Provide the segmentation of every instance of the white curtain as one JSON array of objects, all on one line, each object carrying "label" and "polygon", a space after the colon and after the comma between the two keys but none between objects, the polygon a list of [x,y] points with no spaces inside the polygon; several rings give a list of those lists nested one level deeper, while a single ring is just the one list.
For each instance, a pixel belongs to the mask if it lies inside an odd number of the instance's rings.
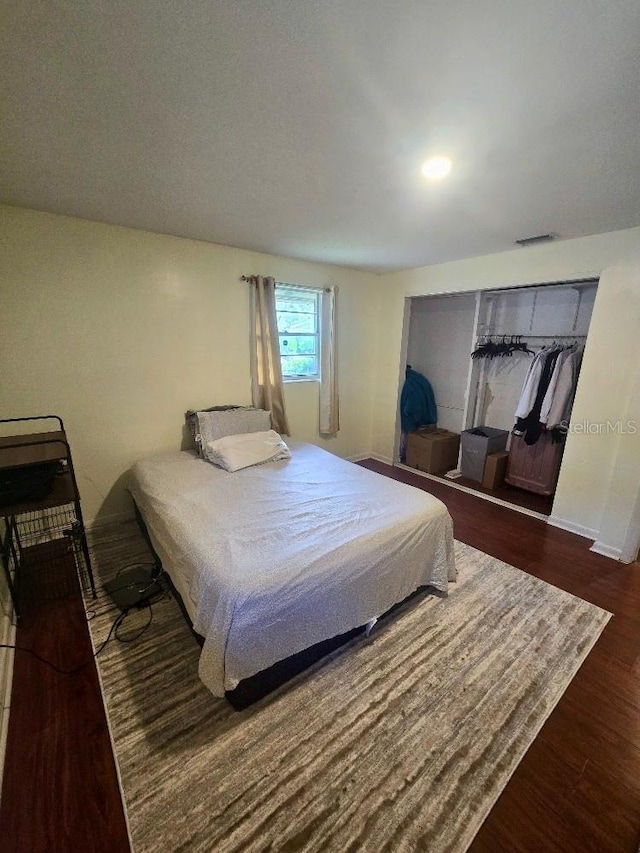
[{"label": "white curtain", "polygon": [[324,290],[321,297],[321,377],[319,403],[319,431],[321,435],[335,436],[339,430],[339,404],[337,370],[337,287],[332,287]]},{"label": "white curtain", "polygon": [[276,309],[275,288],[275,280],[271,277],[254,276],[250,279],[251,297],[251,362],[252,396],[253,405],[271,412],[272,426],[279,434],[290,435],[285,406]]}]

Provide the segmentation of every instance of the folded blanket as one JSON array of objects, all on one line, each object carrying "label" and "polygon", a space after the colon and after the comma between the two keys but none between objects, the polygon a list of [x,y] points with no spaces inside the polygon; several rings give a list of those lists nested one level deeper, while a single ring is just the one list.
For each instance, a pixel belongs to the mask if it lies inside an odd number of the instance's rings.
[{"label": "folded blanket", "polygon": [[279,434],[272,430],[231,435],[215,440],[203,443],[204,457],[210,462],[228,471],[233,472],[254,465],[291,458],[290,450]]}]

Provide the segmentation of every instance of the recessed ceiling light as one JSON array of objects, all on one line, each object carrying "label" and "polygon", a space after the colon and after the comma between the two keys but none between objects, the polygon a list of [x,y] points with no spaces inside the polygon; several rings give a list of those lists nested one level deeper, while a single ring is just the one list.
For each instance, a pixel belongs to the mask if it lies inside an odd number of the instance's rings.
[{"label": "recessed ceiling light", "polygon": [[446,176],[450,173],[452,166],[452,162],[448,157],[440,156],[435,156],[424,162],[421,168],[422,174],[427,178],[432,180],[436,179],[440,179]]}]

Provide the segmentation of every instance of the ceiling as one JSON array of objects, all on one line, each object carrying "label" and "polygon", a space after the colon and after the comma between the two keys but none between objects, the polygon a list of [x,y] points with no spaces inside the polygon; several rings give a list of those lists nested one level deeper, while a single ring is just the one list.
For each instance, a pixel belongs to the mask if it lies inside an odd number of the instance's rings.
[{"label": "ceiling", "polygon": [[[35,0],[26,4],[2,0],[2,110],[0,199],[6,203],[287,256],[377,271],[413,267],[510,249],[515,239],[548,232],[569,238],[640,225],[640,3],[636,0],[335,0],[108,0]],[[455,164],[449,178],[429,184],[420,174],[421,163],[431,154],[448,154]]]}]

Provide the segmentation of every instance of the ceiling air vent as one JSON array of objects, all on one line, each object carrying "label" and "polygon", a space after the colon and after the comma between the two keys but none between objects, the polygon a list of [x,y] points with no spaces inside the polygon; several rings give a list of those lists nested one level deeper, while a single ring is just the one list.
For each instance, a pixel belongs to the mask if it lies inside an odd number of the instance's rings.
[{"label": "ceiling air vent", "polygon": [[557,236],[552,233],[546,233],[548,234],[543,234],[515,240],[515,244],[524,247],[544,242],[551,241]]}]

